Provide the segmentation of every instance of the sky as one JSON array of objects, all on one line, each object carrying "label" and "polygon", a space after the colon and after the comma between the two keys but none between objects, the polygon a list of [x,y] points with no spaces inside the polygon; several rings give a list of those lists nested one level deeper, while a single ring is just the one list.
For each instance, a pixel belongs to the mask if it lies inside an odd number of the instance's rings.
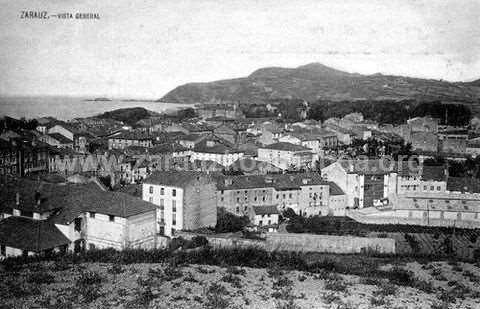
[{"label": "sky", "polygon": [[[190,82],[202,82],[247,76],[256,69],[269,66],[293,67],[316,62],[341,70],[366,74],[380,73],[457,81],[470,81],[480,78],[480,1],[362,0],[237,0],[149,0],[141,1],[119,0],[112,1],[68,0],[17,1],[0,0],[0,95],[85,95],[130,98],[159,98],[177,86]],[[21,10],[46,11],[50,14],[86,12],[99,13],[100,20],[21,19]]]}]

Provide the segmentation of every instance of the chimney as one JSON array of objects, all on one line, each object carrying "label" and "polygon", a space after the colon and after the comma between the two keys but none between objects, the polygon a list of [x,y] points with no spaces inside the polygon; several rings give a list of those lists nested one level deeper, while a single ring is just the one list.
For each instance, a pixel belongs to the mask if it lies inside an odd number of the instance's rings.
[{"label": "chimney", "polygon": [[20,205],[20,193],[18,192],[16,192],[16,204],[17,206]]}]

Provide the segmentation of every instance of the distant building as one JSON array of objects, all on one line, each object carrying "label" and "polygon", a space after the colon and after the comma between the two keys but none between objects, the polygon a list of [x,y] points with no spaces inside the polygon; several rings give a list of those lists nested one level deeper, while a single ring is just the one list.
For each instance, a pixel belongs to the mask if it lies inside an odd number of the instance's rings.
[{"label": "distant building", "polygon": [[144,200],[157,205],[157,230],[160,235],[173,236],[176,230],[193,230],[205,227],[214,227],[216,224],[215,184],[209,175],[201,172],[185,171],[156,171],[151,176],[144,180],[142,187],[142,195]]},{"label": "distant building", "polygon": [[115,149],[124,149],[130,146],[139,146],[149,148],[153,146],[153,142],[154,138],[150,135],[145,133],[139,132],[123,132],[116,135],[109,137],[108,142],[108,150]]},{"label": "distant building", "polygon": [[297,168],[295,169],[309,168],[313,167],[313,162],[314,158],[313,153],[311,149],[303,146],[284,142],[280,142],[272,144],[263,146],[258,148],[258,160],[267,162],[282,169]]},{"label": "distant building", "polygon": [[276,206],[272,205],[273,206],[254,206],[253,208],[251,221],[258,229],[265,230],[269,232],[275,232],[278,230],[279,216],[279,212]]},{"label": "distant building", "polygon": [[204,161],[208,160],[216,162],[224,166],[228,166],[239,159],[243,157],[244,153],[241,151],[233,147],[217,142],[218,141],[207,139],[209,140],[204,140],[196,145],[192,150],[191,161],[199,160]]},{"label": "distant building", "polygon": [[[252,218],[253,207],[258,206],[268,206],[275,205],[280,212],[290,208],[300,215],[308,216],[317,215],[327,215],[330,211],[330,191],[331,183],[323,180],[318,173],[299,173],[297,174],[283,174],[261,175],[235,176],[219,176],[216,178],[217,184],[216,201],[217,199],[217,207],[223,207],[227,211],[239,216],[248,216]],[[341,207],[342,200],[338,198],[334,207]],[[341,190],[337,190],[336,195],[341,195]]]}]

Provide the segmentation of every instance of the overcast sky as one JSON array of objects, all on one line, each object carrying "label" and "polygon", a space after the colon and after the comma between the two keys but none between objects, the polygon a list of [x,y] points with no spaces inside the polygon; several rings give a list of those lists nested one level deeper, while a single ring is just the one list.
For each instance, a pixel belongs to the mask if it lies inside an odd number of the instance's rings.
[{"label": "overcast sky", "polygon": [[[158,98],[180,84],[246,76],[256,69],[267,66],[293,67],[313,62],[318,62],[344,71],[372,74],[377,72],[458,81],[467,81],[480,78],[480,1],[430,1],[404,0],[400,1],[278,0],[189,0],[107,1],[52,0],[46,1],[0,0],[0,94],[48,95],[88,95],[116,97]],[[100,14],[101,20],[29,20],[20,18],[21,10],[45,10],[52,14],[67,12],[91,12]]]}]

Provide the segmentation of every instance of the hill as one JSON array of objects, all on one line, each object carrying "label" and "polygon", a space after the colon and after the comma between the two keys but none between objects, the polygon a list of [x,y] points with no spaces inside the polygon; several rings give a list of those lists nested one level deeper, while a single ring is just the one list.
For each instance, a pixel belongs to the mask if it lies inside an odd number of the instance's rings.
[{"label": "hill", "polygon": [[119,109],[107,112],[96,116],[96,117],[100,118],[116,120],[132,126],[139,120],[160,115],[154,112],[153,112],[141,107],[135,107],[131,108],[127,108]]},{"label": "hill", "polygon": [[245,78],[230,79],[204,83],[190,83],[177,87],[157,101],[162,102],[189,103],[220,101],[232,101],[250,104],[270,102],[280,99],[297,98],[309,101],[323,100],[346,101],[353,101],[361,99],[371,100],[392,99],[398,100],[413,99],[420,101],[441,101],[445,103],[479,104],[480,92],[480,80],[468,83],[454,83],[438,80],[376,74],[370,75],[365,75],[340,71],[318,63],[313,63],[295,68],[270,67],[257,70]]}]

